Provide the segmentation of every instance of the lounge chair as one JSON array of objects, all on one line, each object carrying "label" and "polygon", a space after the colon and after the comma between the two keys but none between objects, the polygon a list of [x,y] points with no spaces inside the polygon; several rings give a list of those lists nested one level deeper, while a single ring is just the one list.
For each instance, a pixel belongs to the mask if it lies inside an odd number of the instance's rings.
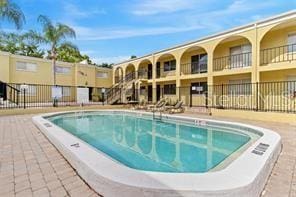
[{"label": "lounge chair", "polygon": [[163,98],[161,99],[154,105],[147,105],[147,109],[148,111],[154,108],[157,108],[161,106],[161,104],[162,106],[165,101],[165,99]]},{"label": "lounge chair", "polygon": [[148,108],[147,103],[146,101],[141,101],[138,105],[133,108],[135,110],[146,110]]},{"label": "lounge chair", "polygon": [[183,105],[183,101],[178,101],[175,106],[172,106],[166,107],[166,112],[167,110],[170,114],[175,113],[182,113],[186,110],[185,109],[182,105]]},{"label": "lounge chair", "polygon": [[167,100],[163,100],[163,101],[153,107],[150,108],[146,111],[160,112],[165,111],[165,106],[167,105],[168,101]]}]

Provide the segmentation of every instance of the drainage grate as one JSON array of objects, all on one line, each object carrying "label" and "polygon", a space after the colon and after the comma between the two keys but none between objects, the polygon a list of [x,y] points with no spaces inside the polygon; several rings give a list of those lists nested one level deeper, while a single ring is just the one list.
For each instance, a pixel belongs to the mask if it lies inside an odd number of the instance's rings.
[{"label": "drainage grate", "polygon": [[261,143],[260,144],[259,143],[253,151],[251,152],[258,155],[263,155],[266,151],[270,145],[269,144]]},{"label": "drainage grate", "polygon": [[48,123],[44,123],[44,126],[47,127],[52,127],[52,125]]},{"label": "drainage grate", "polygon": [[72,144],[71,146],[77,148],[81,147],[80,146],[79,143],[74,143],[76,144]]}]

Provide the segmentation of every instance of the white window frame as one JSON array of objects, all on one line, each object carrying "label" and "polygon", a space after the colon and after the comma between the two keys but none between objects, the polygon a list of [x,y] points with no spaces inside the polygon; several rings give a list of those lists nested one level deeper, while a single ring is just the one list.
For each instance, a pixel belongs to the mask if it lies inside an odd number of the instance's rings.
[{"label": "white window frame", "polygon": [[[96,75],[97,78],[108,78],[109,75],[108,72],[104,72],[98,71]],[[99,75],[102,74],[102,76]]]},{"label": "white window frame", "polygon": [[[238,68],[247,67],[251,66],[252,58],[252,45],[250,44],[243,44],[245,45],[240,45],[232,47],[230,47],[230,68]],[[236,53],[231,52],[235,49],[238,49],[239,51],[240,52]],[[249,57],[245,56],[247,55],[248,52]],[[236,55],[240,55],[240,56],[237,57]],[[246,54],[244,55],[241,54]]]},{"label": "white window frame", "polygon": [[[17,61],[16,64],[16,70],[19,71],[34,72],[38,71],[37,70],[37,65],[36,63],[26,62],[21,61]],[[17,67],[21,64],[23,64],[23,68]]]},{"label": "white window frame", "polygon": [[55,68],[55,72],[56,74],[60,74],[69,75],[71,72],[71,68],[69,67],[60,66],[56,66]]},{"label": "white window frame", "polygon": [[292,32],[294,33],[289,33],[287,37],[288,53],[296,53],[296,32]]}]

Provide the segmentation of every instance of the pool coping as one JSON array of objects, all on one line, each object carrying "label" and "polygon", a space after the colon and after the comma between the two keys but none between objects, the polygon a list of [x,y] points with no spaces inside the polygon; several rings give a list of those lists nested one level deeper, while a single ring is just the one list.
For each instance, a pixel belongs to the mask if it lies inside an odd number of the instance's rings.
[{"label": "pool coping", "polygon": [[[168,118],[193,120],[199,124],[203,122],[211,122],[246,127],[261,132],[263,135],[240,155],[240,156],[222,170],[203,173],[167,173],[143,171],[132,169],[116,162],[78,138],[60,128],[42,117],[67,113],[84,112],[97,112],[101,111],[120,112],[125,112],[143,114],[153,114],[149,112],[125,110],[79,110],[75,111],[51,113],[35,116],[32,119],[35,124],[57,148],[86,182],[95,190],[99,193],[105,196],[144,196],[211,196],[259,196],[264,187],[268,177],[277,158],[281,150],[281,137],[276,133],[267,129],[251,125],[241,123],[190,117],[171,115],[164,115]],[[251,152],[261,143],[270,144],[264,155],[258,155]],[[78,147],[72,145],[79,143]]]}]

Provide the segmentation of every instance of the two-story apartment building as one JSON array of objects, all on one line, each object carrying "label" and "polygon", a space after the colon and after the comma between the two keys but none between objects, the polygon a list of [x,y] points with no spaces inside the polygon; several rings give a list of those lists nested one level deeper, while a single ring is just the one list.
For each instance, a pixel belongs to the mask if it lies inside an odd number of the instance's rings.
[{"label": "two-story apartment building", "polygon": [[[62,97],[63,101],[75,101],[77,96],[77,87],[89,88],[89,101],[98,101],[101,93],[102,88],[107,89],[112,86],[112,69],[99,67],[80,63],[75,63],[57,62],[55,71],[56,79],[56,85],[54,82],[52,60],[16,55],[4,52],[0,52],[0,95],[1,101],[9,100],[14,103],[17,102],[18,104],[20,99],[25,99],[21,90],[22,85],[26,85],[27,89],[26,94],[27,98],[27,102],[52,102],[52,86],[55,85],[62,87]],[[18,99],[18,101],[14,100]]]},{"label": "two-story apartment building", "polygon": [[[113,70],[113,78],[114,87],[126,87],[128,90],[132,85],[124,86],[132,81],[137,90],[136,95],[138,100],[146,100],[154,103],[164,96],[173,100],[183,100],[184,104],[188,106],[208,106],[213,107],[247,109],[267,111],[283,111],[296,112],[296,106],[296,10],[286,13],[239,27],[220,33],[202,38],[192,42],[187,43],[123,62],[116,65]],[[129,99],[124,96],[120,98],[123,102]]]}]

